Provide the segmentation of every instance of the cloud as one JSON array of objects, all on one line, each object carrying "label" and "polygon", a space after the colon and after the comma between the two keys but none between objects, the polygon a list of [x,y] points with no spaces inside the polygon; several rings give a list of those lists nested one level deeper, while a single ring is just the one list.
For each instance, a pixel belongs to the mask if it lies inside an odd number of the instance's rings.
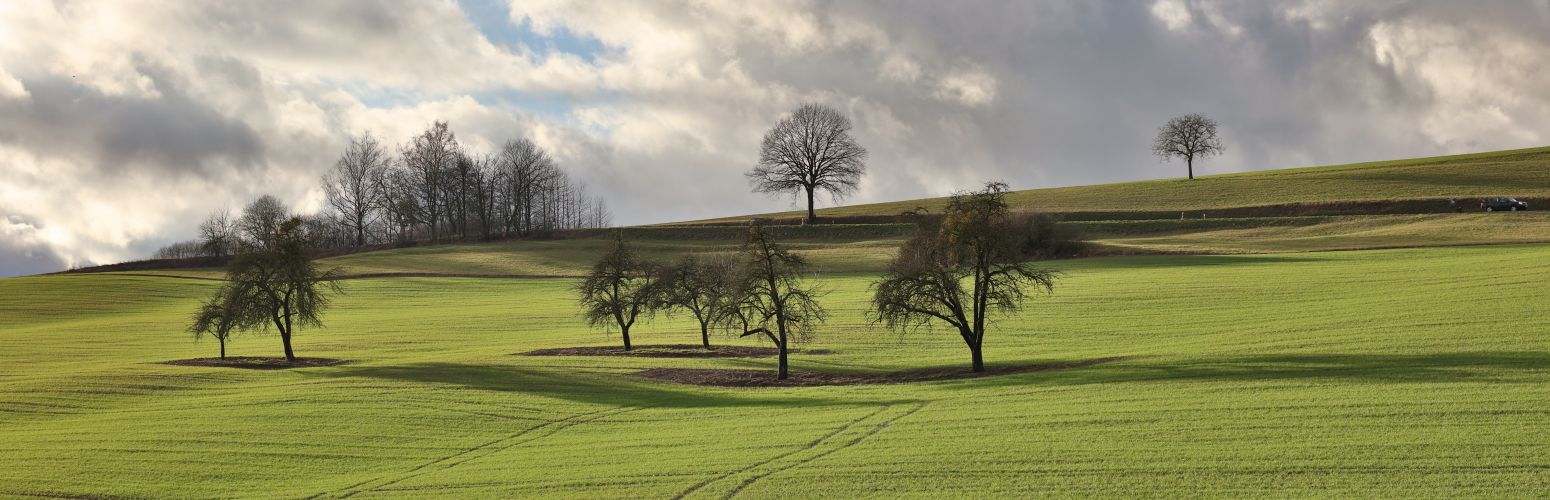
[{"label": "cloud", "polygon": [[1158,0],[1152,3],[1150,10],[1151,14],[1159,20],[1169,31],[1182,31],[1193,24],[1193,16],[1188,7],[1183,0]]},{"label": "cloud", "polygon": [[997,178],[1023,188],[1132,180],[1177,175],[1175,166],[1157,163],[1146,150],[1155,126],[1180,113],[1203,112],[1222,122],[1230,152],[1197,167],[1208,173],[1542,145],[1550,128],[1550,89],[1539,80],[1548,73],[1550,2],[1490,3],[1310,0],[1272,3],[1207,0],[1002,2],[998,3],[663,0],[611,3],[528,0],[468,11],[454,1],[392,0],[372,3],[16,0],[0,3],[0,219],[7,223],[0,251],[1,275],[141,257],[165,243],[191,237],[195,221],[213,210],[238,207],[260,193],[274,193],[304,211],[322,206],[317,180],[352,135],[368,129],[389,145],[400,144],[435,120],[448,120],[461,141],[477,152],[519,136],[537,141],[594,194],[605,196],[620,223],[644,223],[795,208],[795,199],[750,195],[745,177],[765,129],[801,102],[823,102],[851,116],[858,140],[871,151],[869,174],[850,201],[867,202],[940,195]]},{"label": "cloud", "polygon": [[20,81],[10,74],[2,67],[0,67],[0,99],[23,99],[29,97],[30,94]]}]

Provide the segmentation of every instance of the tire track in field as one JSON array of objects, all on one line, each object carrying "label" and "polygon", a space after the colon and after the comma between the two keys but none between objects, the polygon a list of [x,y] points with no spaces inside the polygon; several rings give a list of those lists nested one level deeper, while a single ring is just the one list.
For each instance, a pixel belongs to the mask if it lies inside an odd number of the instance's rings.
[{"label": "tire track in field", "polygon": [[734,497],[749,486],[768,476],[802,466],[834,453],[851,447],[877,434],[899,420],[914,414],[924,408],[927,402],[916,402],[915,406],[904,412],[884,420],[866,432],[837,447],[826,450],[784,466],[754,476],[747,479],[723,496],[723,499],[729,499]]},{"label": "tire track in field", "polygon": [[[861,423],[894,408],[896,403],[883,406],[872,412],[847,422],[809,442],[801,448],[776,455],[739,469],[721,474],[693,485],[676,496],[674,500],[681,500],[713,484],[757,469],[786,458],[816,449]],[[854,445],[885,428],[894,421],[914,413],[925,406],[925,402],[917,402],[914,408],[884,421],[859,437],[832,449],[827,450],[810,457],[796,461],[789,465],[756,475],[740,484],[723,498],[729,498],[756,481],[771,474],[787,470],[807,463],[837,451]]]},{"label": "tire track in field", "polygon": [[[644,408],[636,406],[634,407],[614,408],[578,414],[556,420],[541,423],[504,437],[483,443],[421,464],[392,476],[383,476],[349,485],[341,489],[310,496],[308,500],[328,497],[347,498],[358,494],[393,485],[430,472],[449,469],[470,461],[553,435],[573,426]],[[540,434],[527,437],[535,432]]]},{"label": "tire track in field", "polygon": [[705,487],[720,481],[752,470],[789,456],[816,448],[825,441],[843,432],[853,426],[885,411],[893,405],[885,405],[872,412],[847,422],[829,432],[814,439],[799,449],[780,454],[739,469],[721,474],[696,484],[675,496],[675,500],[680,500]]}]

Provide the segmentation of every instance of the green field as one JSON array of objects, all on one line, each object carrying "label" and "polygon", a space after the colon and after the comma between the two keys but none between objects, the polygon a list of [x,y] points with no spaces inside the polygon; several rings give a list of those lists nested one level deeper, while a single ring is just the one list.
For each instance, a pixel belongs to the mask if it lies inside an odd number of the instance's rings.
[{"label": "green field", "polygon": [[[710,359],[521,356],[539,348],[616,345],[615,334],[584,327],[570,287],[602,252],[616,230],[573,231],[561,239],[414,246],[324,259],[351,276],[321,330],[304,330],[296,341],[299,355],[348,359],[347,365],[271,371],[165,365],[160,362],[215,355],[214,342],[196,343],[182,330],[198,303],[219,284],[219,269],[167,269],[0,278],[0,496],[88,497],[332,497],[377,496],[695,497],[1191,496],[1534,497],[1550,490],[1550,216],[1540,213],[1446,213],[1211,215],[1206,210],[1274,205],[1483,196],[1550,197],[1550,147],[1460,156],[1020,192],[1012,197],[1020,208],[1100,216],[1066,219],[1103,254],[1143,254],[1049,262],[1067,275],[1055,292],[996,324],[985,349],[991,367],[1124,358],[1088,367],[931,382],[820,387],[712,388],[656,381],[635,375],[653,367],[774,369],[773,358]],[[833,317],[792,361],[793,372],[882,372],[925,368],[968,369],[968,350],[948,331],[902,335],[867,322],[868,288],[911,228],[900,223],[772,227],[811,262]],[[733,253],[744,227],[683,225],[624,229],[641,255],[657,260]],[[636,345],[696,343],[699,334],[688,318],[657,318],[632,332]],[[825,209],[825,215],[890,215],[940,199]],[[229,348],[233,356],[278,356],[278,338],[244,335]],[[1183,218],[1127,217],[1126,211],[1196,210]],[[748,339],[718,338],[725,345],[760,345]]]},{"label": "green field", "polygon": [[[1436,157],[1303,168],[1292,168],[1173,179],[1015,191],[1007,199],[1017,209],[1047,212],[1180,211],[1307,203],[1460,198],[1504,196],[1544,198],[1550,195],[1550,147]],[[868,216],[890,216],[919,207],[939,211],[947,198],[928,199],[822,208],[818,210],[819,217]],[[773,218],[798,218],[804,212],[793,211],[755,216]],[[1158,165],[1159,172],[1168,172],[1183,169],[1176,165]],[[749,216],[735,216],[712,221],[745,221]]]},{"label": "green field", "polygon": [[[535,348],[612,344],[614,336],[582,327],[565,278],[397,278],[350,280],[323,330],[301,333],[299,354],[352,359],[350,366],[272,371],[166,366],[154,362],[215,354],[214,343],[195,344],[179,330],[214,281],[117,275],[63,275],[0,279],[0,495],[341,497],[346,496],[748,497],[875,496],[1537,496],[1550,488],[1550,287],[1550,245],[1493,246],[1234,256],[1146,256],[1055,262],[1069,276],[1055,293],[1001,323],[986,344],[989,364],[1067,362],[1115,356],[1128,359],[1094,367],[919,384],[760,389],[706,388],[641,380],[631,373],[653,366],[772,368],[771,359],[691,359],[512,356]],[[834,316],[809,347],[831,352],[793,356],[795,371],[871,371],[968,365],[962,342],[945,332],[899,336],[864,321],[869,261],[882,249],[832,255],[834,270],[818,276]],[[337,259],[361,270],[569,274],[577,262],[561,253],[551,262],[512,264],[500,245],[428,247]],[[691,343],[697,336],[682,318],[656,321],[638,331],[638,344]],[[277,338],[241,337],[232,355],[277,355]]]}]

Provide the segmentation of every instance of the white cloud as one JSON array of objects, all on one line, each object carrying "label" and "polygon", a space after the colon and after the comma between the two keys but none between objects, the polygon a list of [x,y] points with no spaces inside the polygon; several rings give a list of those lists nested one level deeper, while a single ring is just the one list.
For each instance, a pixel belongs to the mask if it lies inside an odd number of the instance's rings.
[{"label": "white cloud", "polygon": [[28,249],[0,248],[0,264],[23,251],[57,258],[27,262],[98,262],[144,256],[156,246],[191,236],[194,221],[215,208],[236,207],[260,193],[273,193],[306,210],[320,205],[317,176],[332,163],[348,136],[367,129],[392,146],[403,142],[435,120],[448,120],[461,141],[483,151],[513,137],[532,137],[595,193],[607,196],[620,223],[642,223],[793,208],[792,200],[751,197],[744,177],[766,128],[800,102],[824,102],[852,116],[858,138],[871,152],[869,175],[851,201],[866,202],[943,194],[997,178],[1024,187],[1127,180],[1165,175],[1146,152],[1146,139],[1160,121],[1182,112],[1203,111],[1230,127],[1229,153],[1202,167],[1214,171],[1536,145],[1550,128],[1550,92],[1545,88],[1548,4],[1464,4],[1446,1],[1243,3],[1195,0],[1095,4],[1079,0],[995,4],[676,0],[625,2],[512,1],[510,24],[586,42],[577,53],[493,42],[450,0],[391,0],[375,3],[280,0],[260,3],[132,0],[0,1],[0,216]]},{"label": "white cloud", "polygon": [[0,98],[21,99],[27,98],[29,94],[21,82],[5,70],[3,66],[0,66]]},{"label": "white cloud", "polygon": [[956,100],[966,106],[975,107],[987,105],[995,99],[997,91],[997,80],[990,75],[980,71],[969,70],[950,73],[940,81],[937,94],[940,98]]},{"label": "white cloud", "polygon": [[1188,7],[1183,0],[1156,0],[1150,7],[1150,13],[1170,31],[1181,31],[1189,27],[1193,22],[1193,16]]}]

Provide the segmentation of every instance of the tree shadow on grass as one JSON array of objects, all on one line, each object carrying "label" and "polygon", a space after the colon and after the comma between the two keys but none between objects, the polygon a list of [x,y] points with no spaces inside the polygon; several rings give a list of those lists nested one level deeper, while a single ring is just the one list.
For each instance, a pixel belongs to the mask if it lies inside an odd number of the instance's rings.
[{"label": "tree shadow on grass", "polygon": [[1321,380],[1380,383],[1479,382],[1509,383],[1522,382],[1542,383],[1542,380],[1525,381],[1520,376],[1535,372],[1550,373],[1550,353],[1533,351],[1476,351],[1409,355],[1401,354],[1295,354],[1263,355],[1168,362],[1151,362],[1143,358],[1083,369],[1000,377],[964,387],[982,387],[988,385],[1043,385],[1048,386],[1135,382],[1187,381],[1273,382],[1278,381]]},{"label": "tree shadow on grass", "polygon": [[386,366],[353,365],[308,375],[332,377],[358,377],[433,384],[442,384],[471,389],[520,393],[586,403],[619,406],[645,406],[682,408],[705,407],[776,406],[808,407],[832,405],[887,404],[891,401],[833,400],[816,398],[754,393],[734,393],[693,388],[680,390],[658,383],[645,383],[623,375],[581,371],[544,370],[510,365],[439,363],[418,363]]}]

